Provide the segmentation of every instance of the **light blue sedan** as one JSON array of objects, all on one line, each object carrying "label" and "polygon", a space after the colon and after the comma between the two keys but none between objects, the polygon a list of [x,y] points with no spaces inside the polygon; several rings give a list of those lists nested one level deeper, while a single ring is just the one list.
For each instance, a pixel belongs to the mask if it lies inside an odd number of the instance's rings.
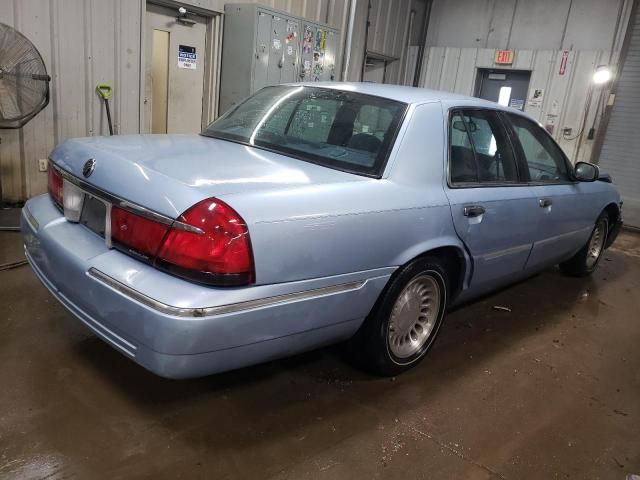
[{"label": "light blue sedan", "polygon": [[446,309],[557,264],[566,273],[585,276],[594,270],[604,250],[614,241],[622,224],[620,198],[609,178],[588,162],[572,165],[548,133],[523,113],[478,99],[416,88],[354,83],[315,83],[266,87],[208,126],[201,135],[143,135],[73,139],[58,146],[49,157],[49,194],[29,199],[22,212],[22,228],[27,258],[39,279],[63,305],[100,338],[157,375],[174,378],[196,377],[234,369],[349,339],[363,365],[382,375],[395,375],[417,364],[434,344]]}]

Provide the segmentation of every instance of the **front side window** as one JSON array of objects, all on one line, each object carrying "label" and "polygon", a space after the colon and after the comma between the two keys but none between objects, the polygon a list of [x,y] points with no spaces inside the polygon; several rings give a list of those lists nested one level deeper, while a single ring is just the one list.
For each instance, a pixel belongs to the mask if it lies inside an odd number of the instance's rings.
[{"label": "front side window", "polygon": [[203,131],[203,135],[237,142],[263,148],[328,167],[371,176],[380,176],[382,172],[407,106],[405,103],[379,97],[325,88],[301,86],[274,86],[263,89],[212,123]]},{"label": "front side window", "polygon": [[487,110],[464,110],[455,112],[451,115],[450,126],[450,179],[452,184],[490,184],[513,183],[518,181],[518,174],[512,149],[499,118],[495,112]]},{"label": "front side window", "polygon": [[508,114],[520,143],[528,168],[530,179],[533,182],[549,183],[570,181],[567,165],[563,154],[560,149],[543,129],[532,121],[518,115]]}]

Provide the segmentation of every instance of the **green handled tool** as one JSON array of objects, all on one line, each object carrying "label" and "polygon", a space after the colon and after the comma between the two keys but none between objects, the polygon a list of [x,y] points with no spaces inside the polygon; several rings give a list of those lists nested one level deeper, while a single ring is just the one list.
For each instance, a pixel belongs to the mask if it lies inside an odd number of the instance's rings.
[{"label": "green handled tool", "polygon": [[104,101],[108,123],[110,135],[113,135],[113,129],[110,111],[109,104],[109,99],[114,91],[111,86],[107,84],[98,84],[96,87],[96,91],[98,94]]}]

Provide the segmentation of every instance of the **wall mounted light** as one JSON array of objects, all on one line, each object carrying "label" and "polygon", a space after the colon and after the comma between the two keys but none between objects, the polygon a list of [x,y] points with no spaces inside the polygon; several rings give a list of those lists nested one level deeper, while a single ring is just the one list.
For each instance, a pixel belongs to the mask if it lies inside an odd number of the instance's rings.
[{"label": "wall mounted light", "polygon": [[176,21],[181,24],[184,25],[189,26],[193,26],[196,22],[188,17],[188,15],[192,12],[189,12],[186,8],[182,6],[178,8],[178,14],[176,17]]},{"label": "wall mounted light", "polygon": [[593,82],[598,85],[604,84],[610,81],[612,77],[611,71],[608,67],[604,65],[599,65],[596,69],[593,75]]}]

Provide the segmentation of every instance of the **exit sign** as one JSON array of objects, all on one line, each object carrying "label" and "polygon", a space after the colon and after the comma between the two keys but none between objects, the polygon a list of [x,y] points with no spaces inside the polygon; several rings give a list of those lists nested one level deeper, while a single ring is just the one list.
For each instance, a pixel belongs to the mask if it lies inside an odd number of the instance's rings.
[{"label": "exit sign", "polygon": [[513,63],[513,51],[509,50],[497,50],[495,56],[495,63],[498,64],[507,64],[509,65]]}]

